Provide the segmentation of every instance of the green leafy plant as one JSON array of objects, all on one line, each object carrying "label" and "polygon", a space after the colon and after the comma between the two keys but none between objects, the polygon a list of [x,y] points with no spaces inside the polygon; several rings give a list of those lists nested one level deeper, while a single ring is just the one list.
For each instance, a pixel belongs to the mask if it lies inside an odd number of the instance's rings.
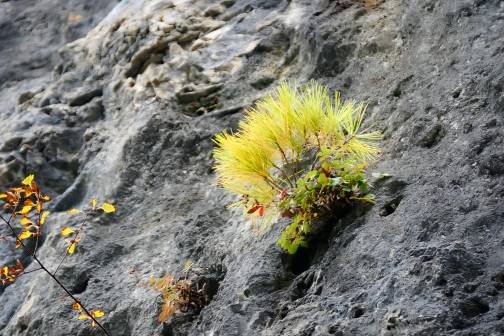
[{"label": "green leafy plant", "polygon": [[229,191],[241,195],[241,200],[231,206],[243,206],[245,215],[267,225],[276,220],[279,216],[291,218],[292,222],[283,232],[277,244],[290,253],[295,253],[300,246],[305,246],[314,221],[325,218],[357,202],[373,203],[373,196],[367,193],[368,185],[366,178],[366,170],[380,152],[377,143],[381,138],[380,132],[361,129],[366,108],[365,104],[350,100],[342,101],[337,91],[331,100],[327,87],[311,82],[300,89],[283,82],[273,94],[256,103],[256,107],[248,110],[235,133],[222,132],[214,137],[216,147],[214,151],[215,165],[219,185]]},{"label": "green leafy plant", "polygon": [[[106,315],[102,309],[90,310],[84,305],[81,300],[74,296],[66,286],[62,283],[57,274],[67,258],[76,252],[80,237],[89,216],[99,211],[106,213],[115,213],[115,208],[112,204],[105,202],[99,208],[95,199],[91,200],[91,208],[84,211],[73,209],[67,212],[71,214],[84,213],[86,217],[74,228],[66,227],[61,230],[61,235],[70,237],[57,265],[52,271],[38,256],[39,239],[42,234],[42,228],[46,223],[49,213],[45,208],[45,204],[50,201],[50,197],[43,194],[33,175],[29,175],[22,181],[20,186],[14,187],[0,194],[0,201],[4,201],[3,210],[10,214],[6,217],[0,213],[0,221],[7,227],[11,237],[15,243],[15,247],[23,250],[39,267],[27,270],[19,259],[14,266],[0,266],[0,281],[3,285],[13,283],[20,277],[34,272],[41,271],[48,275],[66,294],[73,301],[72,308],[78,312],[77,320],[89,320],[93,328],[98,326],[104,334],[110,336],[109,333],[97,319]],[[0,241],[9,242],[8,236],[1,236]]]}]

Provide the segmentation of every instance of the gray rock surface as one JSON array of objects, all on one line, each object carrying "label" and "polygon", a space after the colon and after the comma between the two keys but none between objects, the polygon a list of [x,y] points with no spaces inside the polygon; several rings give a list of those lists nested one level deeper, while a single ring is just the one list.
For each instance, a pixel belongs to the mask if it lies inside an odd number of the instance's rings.
[{"label": "gray rock surface", "polygon": [[[70,258],[62,271],[62,280],[92,308],[103,307],[108,313],[103,322],[113,335],[307,335],[499,335],[504,333],[504,153],[503,149],[504,76],[504,2],[497,0],[418,1],[324,0],[238,0],[234,1],[176,0],[70,1],[26,1],[0,1],[0,118],[0,186],[5,187],[30,172],[36,172],[43,187],[56,197],[39,257],[54,267],[65,244],[57,232],[70,221],[64,210],[84,206],[94,196],[117,203],[118,215],[91,217],[78,253]],[[374,171],[392,173],[394,177],[375,183],[376,205],[368,210],[358,209],[333,222],[329,233],[296,257],[285,257],[275,245],[282,222],[263,234],[256,233],[237,213],[224,207],[235,198],[216,188],[211,166],[212,135],[223,129],[236,127],[243,110],[285,78],[303,82],[314,78],[349,97],[369,101],[367,123],[384,131],[384,152]],[[0,298],[0,335],[100,335],[77,319],[62,291],[44,275],[36,272],[3,289]],[[182,314],[163,326],[158,323],[159,297],[144,286],[149,276],[180,271],[188,258],[207,272],[218,290],[208,306],[196,314]],[[1,244],[0,264],[13,261],[17,254]],[[78,14],[83,25],[73,26]],[[90,29],[84,38],[73,40]]]}]

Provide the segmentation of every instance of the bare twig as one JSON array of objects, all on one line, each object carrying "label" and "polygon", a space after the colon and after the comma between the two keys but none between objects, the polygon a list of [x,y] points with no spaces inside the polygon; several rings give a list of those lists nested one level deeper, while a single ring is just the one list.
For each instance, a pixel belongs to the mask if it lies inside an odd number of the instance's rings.
[{"label": "bare twig", "polygon": [[25,251],[30,254],[38,264],[42,270],[44,270],[65,292],[75,303],[77,303],[99,328],[103,331],[105,335],[110,336],[107,330],[100,324],[86,307],[73,295],[70,292],[60,281],[57,277],[50,272],[40,260],[36,256],[34,251],[28,248],[22,241],[18,239],[17,235],[11,223],[10,222],[14,214],[17,209],[17,206],[11,214],[8,221],[0,214],[0,219],[5,222],[5,223],[9,228],[16,240]]}]

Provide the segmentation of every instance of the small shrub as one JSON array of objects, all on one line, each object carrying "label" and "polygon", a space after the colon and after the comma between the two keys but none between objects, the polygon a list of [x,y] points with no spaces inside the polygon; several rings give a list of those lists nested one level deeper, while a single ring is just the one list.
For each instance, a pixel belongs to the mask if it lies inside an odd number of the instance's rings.
[{"label": "small shrub", "polygon": [[204,288],[199,288],[195,282],[189,278],[189,273],[192,265],[189,261],[186,265],[184,269],[183,275],[179,277],[175,277],[171,275],[166,275],[159,279],[153,276],[149,280],[149,287],[154,290],[160,293],[163,300],[162,310],[159,316],[159,321],[163,322],[179,312],[188,312],[190,309],[199,310],[205,306],[208,301]]},{"label": "small shrub", "polygon": [[[39,267],[27,271],[19,259],[14,266],[4,266],[0,268],[0,281],[3,285],[15,282],[20,277],[38,271],[44,271],[73,301],[72,308],[78,312],[77,320],[90,320],[92,328],[98,326],[104,334],[111,335],[97,320],[106,314],[102,309],[90,310],[77,298],[73,295],[59,279],[57,274],[67,258],[75,253],[88,216],[100,210],[106,213],[115,213],[115,208],[112,204],[105,202],[99,208],[95,199],[91,200],[91,208],[84,211],[73,209],[67,212],[71,214],[84,213],[85,217],[77,227],[65,227],[61,232],[61,236],[70,236],[67,245],[60,258],[57,266],[52,270],[38,257],[37,252],[42,231],[42,226],[46,224],[49,212],[44,209],[45,203],[50,202],[50,197],[43,194],[35,180],[34,175],[30,175],[23,180],[20,186],[11,188],[7,191],[0,193],[0,200],[4,202],[3,210],[11,213],[6,217],[0,213],[0,220],[6,225],[15,244],[16,248],[21,248]],[[6,235],[0,238],[0,243],[10,241]]]},{"label": "small shrub", "polygon": [[314,221],[328,216],[357,202],[372,203],[374,198],[367,191],[366,170],[379,153],[377,142],[382,138],[378,131],[360,130],[367,105],[349,100],[342,101],[337,91],[333,99],[329,96],[328,89],[312,81],[311,83],[299,89],[284,82],[273,94],[258,102],[254,108],[246,112],[245,118],[239,125],[239,129],[233,134],[225,132],[217,135],[214,140],[217,146],[214,151],[215,165],[219,185],[228,190],[241,196],[241,200],[231,206],[243,206],[245,216],[255,217],[255,222],[271,223],[280,216],[291,218],[292,222],[283,232],[277,244],[290,253],[295,253],[300,246],[305,246]]}]

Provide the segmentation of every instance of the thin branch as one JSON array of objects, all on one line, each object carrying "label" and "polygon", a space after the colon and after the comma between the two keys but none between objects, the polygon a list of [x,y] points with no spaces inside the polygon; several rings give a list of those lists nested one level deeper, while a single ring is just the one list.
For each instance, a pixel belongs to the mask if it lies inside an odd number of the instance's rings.
[{"label": "thin branch", "polygon": [[57,277],[50,272],[45,266],[36,256],[33,251],[27,248],[25,244],[20,240],[19,240],[15,231],[10,222],[13,214],[16,210],[18,206],[16,206],[8,221],[0,214],[0,219],[2,219],[11,231],[16,240],[24,250],[28,252],[34,259],[39,265],[41,269],[45,271],[66,293],[69,297],[73,299],[75,303],[77,303],[92,320],[107,336],[112,336],[108,332],[95,318],[79,300],[74,296],[70,292],[60,281]]},{"label": "thin branch", "polygon": [[32,273],[43,269],[39,267],[39,268],[34,269],[29,271],[24,271],[20,274],[15,277],[20,277],[20,276]]},{"label": "thin branch", "polygon": [[[36,240],[33,254],[36,255],[38,249],[39,239],[41,232],[41,226],[40,222],[41,220],[42,210],[41,210],[38,215],[38,224],[36,228],[37,230]],[[41,201],[39,200],[38,200],[39,202]]]},{"label": "thin branch", "polygon": [[294,186],[288,175],[284,170],[277,166],[278,165],[273,164],[274,169],[275,168],[284,176],[291,187],[292,188],[294,188]]},{"label": "thin branch", "polygon": [[[76,230],[72,239],[74,241],[77,239],[84,225],[87,222],[88,214],[87,212],[84,219],[81,223],[78,229]],[[69,254],[68,250],[67,248],[63,256],[60,261],[60,262],[55,270],[52,274],[55,276],[58,271]]]}]

